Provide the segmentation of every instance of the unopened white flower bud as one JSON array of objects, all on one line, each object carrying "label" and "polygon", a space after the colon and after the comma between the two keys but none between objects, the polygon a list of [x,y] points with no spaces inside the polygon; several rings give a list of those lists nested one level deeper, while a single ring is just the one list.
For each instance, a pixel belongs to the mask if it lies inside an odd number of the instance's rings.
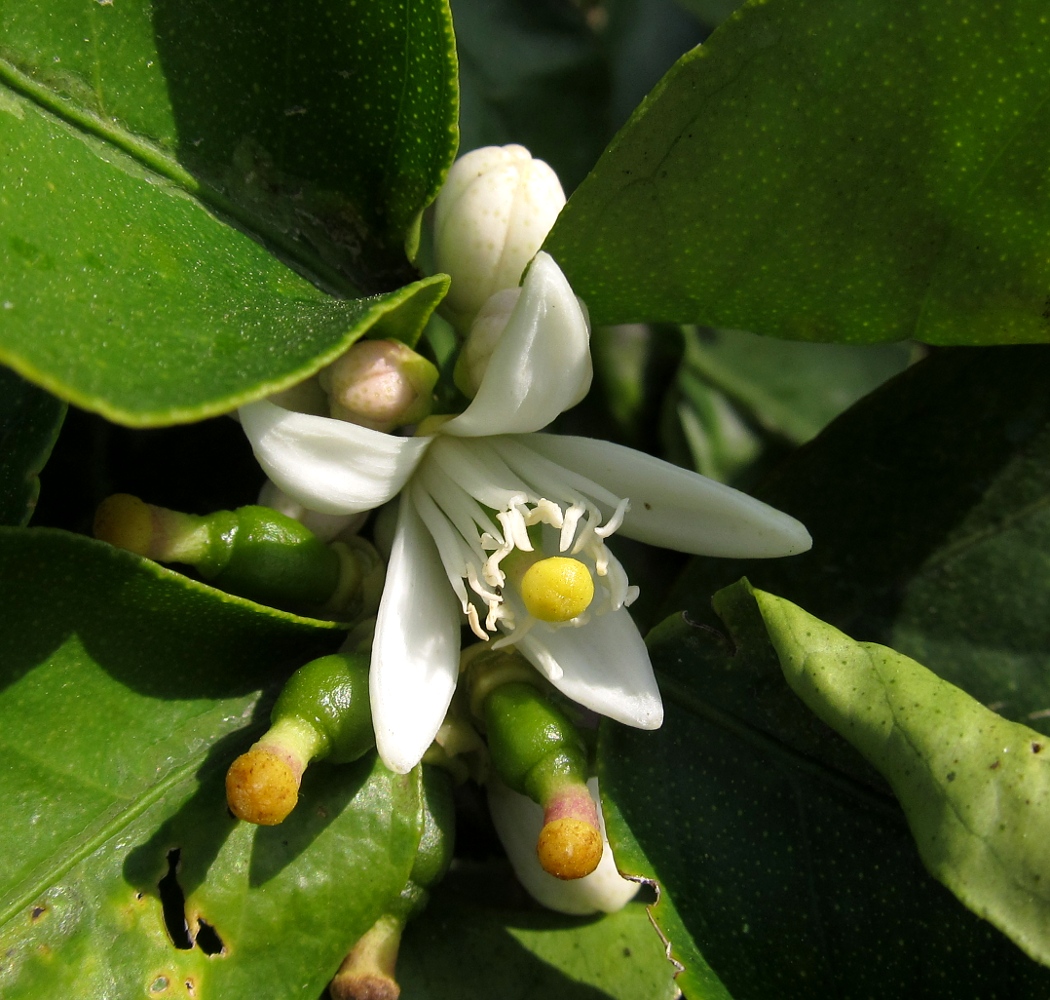
[{"label": "unopened white flower bud", "polygon": [[455,385],[471,400],[477,393],[495,347],[523,290],[519,286],[500,290],[494,294],[484,303],[472,324],[459,356],[454,372]]},{"label": "unopened white flower bud", "polygon": [[399,341],[387,340],[364,340],[358,342],[319,375],[320,384],[329,395],[330,416],[386,433],[403,425],[417,423],[428,415],[432,406],[432,395],[439,373],[433,364]]},{"label": "unopened white flower bud", "polygon": [[483,147],[463,156],[453,166],[435,205],[435,266],[452,277],[449,293],[443,305],[452,322],[461,330],[468,329],[476,314],[495,291],[518,286],[523,271],[540,248],[566,200],[555,172],[544,161],[533,159],[528,150],[518,144],[501,147]]},{"label": "unopened white flower bud", "polygon": [[[512,790],[497,780],[488,785],[488,801],[494,824],[518,879],[534,899],[549,909],[572,915],[584,915],[618,911],[632,899],[638,890],[638,884],[622,877],[617,870],[609,847],[600,805],[598,809],[599,824],[604,848],[601,860],[595,870],[582,878],[565,881],[547,873],[542,867],[537,855],[537,839],[544,824],[544,809],[530,799]],[[591,778],[587,784],[593,798],[598,803],[598,780]]]}]

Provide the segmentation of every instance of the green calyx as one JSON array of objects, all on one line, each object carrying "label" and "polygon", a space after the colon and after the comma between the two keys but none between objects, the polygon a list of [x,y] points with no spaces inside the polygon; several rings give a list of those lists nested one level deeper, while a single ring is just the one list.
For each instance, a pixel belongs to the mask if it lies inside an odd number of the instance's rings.
[{"label": "green calyx", "polygon": [[368,693],[368,656],[360,654],[341,654],[337,653],[310,661],[295,672],[285,685],[271,713],[271,721],[274,726],[293,720],[307,724],[317,735],[317,745],[312,755],[313,759],[328,759],[336,763],[346,763],[357,759],[374,746],[374,739]]},{"label": "green calyx", "polygon": [[572,722],[530,683],[510,682],[494,688],[485,699],[484,712],[489,748],[493,764],[503,781],[511,788],[545,806],[554,794],[567,784],[581,784],[587,781],[588,767],[586,746]]}]

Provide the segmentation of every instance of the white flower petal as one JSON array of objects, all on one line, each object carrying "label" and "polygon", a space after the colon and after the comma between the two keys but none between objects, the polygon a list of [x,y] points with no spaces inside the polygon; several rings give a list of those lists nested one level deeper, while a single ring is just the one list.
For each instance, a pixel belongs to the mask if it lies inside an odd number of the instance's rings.
[{"label": "white flower petal", "polygon": [[[555,462],[598,482],[614,494],[631,500],[619,533],[646,543],[693,554],[739,558],[763,558],[793,555],[809,550],[813,542],[806,528],[796,519],[730,487],[635,450],[604,441],[570,436],[534,435],[526,441],[529,447]],[[611,509],[600,503],[605,518],[611,514]]]},{"label": "white flower petal", "polygon": [[287,410],[266,401],[259,401],[240,408],[241,422],[261,466],[278,488],[310,509],[329,514],[348,514],[371,509],[391,499],[405,484],[431,442],[431,438],[407,438],[386,434],[340,420]]},{"label": "white flower petal", "polygon": [[546,426],[562,412],[579,402],[587,394],[592,378],[588,322],[572,290],[557,264],[548,254],[538,253],[528,272],[521,295],[492,355],[476,396],[464,412],[442,426],[442,433],[467,436],[533,432]]},{"label": "white flower petal", "polygon": [[397,526],[375,630],[370,671],[370,702],[378,752],[386,765],[396,773],[406,773],[420,761],[442,723],[458,679],[460,627],[459,610],[433,542],[411,502],[404,496],[400,503]]},{"label": "white flower petal", "polygon": [[555,628],[539,621],[515,645],[562,693],[572,700],[600,714],[633,727],[650,730],[659,728],[663,720],[663,708],[648,652],[635,624],[626,609],[621,608],[595,616],[584,626]]},{"label": "white flower petal", "polygon": [[[495,827],[520,882],[539,903],[555,911],[575,915],[618,911],[637,894],[638,884],[623,878],[617,870],[607,838],[600,806],[598,812],[604,847],[602,858],[594,872],[584,878],[568,881],[559,879],[544,871],[539,862],[536,851],[536,843],[543,824],[543,808],[497,781],[488,785],[488,802]],[[593,798],[598,802],[598,787],[596,778],[587,782]]]}]

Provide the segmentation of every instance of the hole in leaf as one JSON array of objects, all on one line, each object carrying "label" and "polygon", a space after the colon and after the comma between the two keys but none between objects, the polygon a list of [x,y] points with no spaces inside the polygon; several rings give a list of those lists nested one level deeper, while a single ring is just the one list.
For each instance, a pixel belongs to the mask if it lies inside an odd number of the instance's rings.
[{"label": "hole in leaf", "polygon": [[168,873],[159,881],[158,886],[166,928],[175,947],[181,950],[190,950],[193,945],[185,915],[185,897],[177,878],[177,872],[181,850],[176,848],[167,853]]},{"label": "hole in leaf", "polygon": [[221,954],[224,950],[224,943],[215,928],[203,919],[199,919],[196,937],[196,943],[206,955]]}]

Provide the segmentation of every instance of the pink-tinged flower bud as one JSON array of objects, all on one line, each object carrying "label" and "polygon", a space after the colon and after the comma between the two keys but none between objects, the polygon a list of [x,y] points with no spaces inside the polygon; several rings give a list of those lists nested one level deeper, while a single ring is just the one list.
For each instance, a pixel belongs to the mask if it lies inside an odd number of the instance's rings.
[{"label": "pink-tinged flower bud", "polygon": [[554,171],[522,146],[483,147],[465,155],[454,164],[435,205],[435,268],[452,276],[451,287],[442,309],[462,332],[468,330],[476,314],[491,295],[502,289],[516,287],[526,266],[540,248],[565,202],[564,193]]},{"label": "pink-tinged flower bud", "polygon": [[364,340],[358,342],[319,375],[320,383],[329,395],[331,416],[379,431],[388,432],[405,425],[417,423],[429,414],[433,402],[432,395],[439,373],[433,364],[399,341],[387,340]]}]

